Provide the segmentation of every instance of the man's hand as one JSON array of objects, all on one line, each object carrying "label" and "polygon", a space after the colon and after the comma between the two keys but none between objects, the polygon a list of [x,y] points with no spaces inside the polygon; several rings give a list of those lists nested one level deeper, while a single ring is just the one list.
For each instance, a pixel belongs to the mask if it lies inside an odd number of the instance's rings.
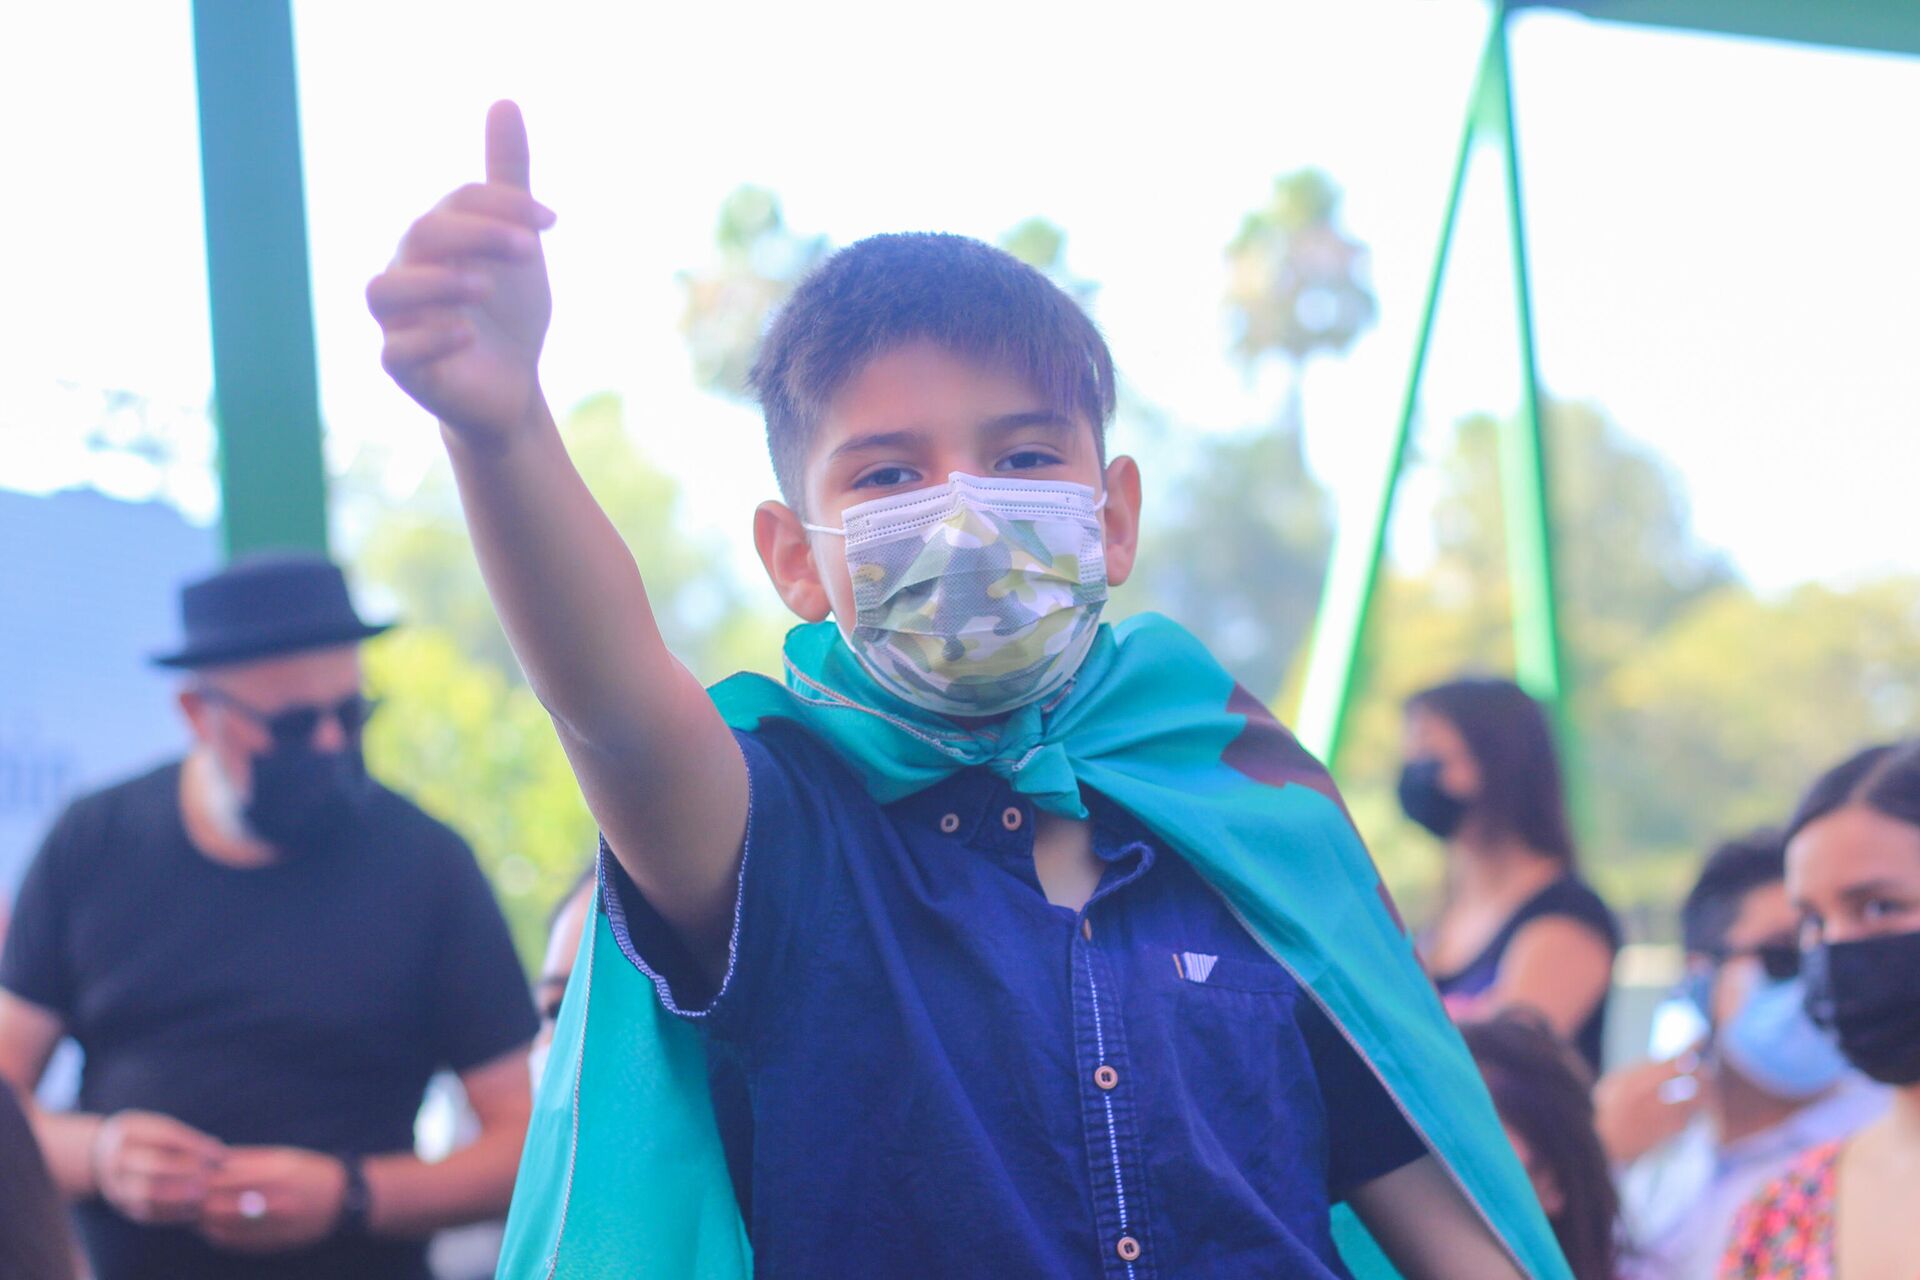
[{"label": "man's hand", "polygon": [[1671,1061],[1652,1061],[1617,1070],[1603,1077],[1595,1087],[1596,1129],[1611,1161],[1618,1165],[1629,1163],[1676,1136],[1700,1110],[1707,1096],[1703,1081],[1698,1078],[1699,1057],[1695,1051]]},{"label": "man's hand", "polygon": [[331,1156],[293,1148],[249,1147],[231,1149],[208,1189],[198,1225],[203,1236],[220,1248],[251,1253],[277,1252],[316,1243],[331,1235],[341,1211],[348,1176],[341,1161]]},{"label": "man's hand", "polygon": [[102,1197],[128,1219],[145,1224],[169,1224],[197,1221],[215,1172],[227,1151],[217,1140],[165,1115],[125,1110],[103,1119],[91,1147],[94,1177]]},{"label": "man's hand", "polygon": [[384,332],[383,366],[400,386],[450,430],[471,443],[499,445],[538,419],[537,361],[551,314],[551,295],[537,233],[553,225],[554,215],[529,194],[529,149],[523,120],[515,103],[496,102],[487,118],[485,182],[459,187],[410,227],[389,267],[367,285],[367,304]]}]

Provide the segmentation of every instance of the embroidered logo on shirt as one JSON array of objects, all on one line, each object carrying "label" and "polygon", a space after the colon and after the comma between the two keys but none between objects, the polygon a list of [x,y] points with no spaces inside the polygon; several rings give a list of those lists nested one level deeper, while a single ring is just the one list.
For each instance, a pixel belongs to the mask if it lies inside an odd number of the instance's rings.
[{"label": "embroidered logo on shirt", "polygon": [[1185,980],[1205,984],[1219,958],[1215,955],[1189,952],[1178,953],[1174,958],[1177,973]]}]

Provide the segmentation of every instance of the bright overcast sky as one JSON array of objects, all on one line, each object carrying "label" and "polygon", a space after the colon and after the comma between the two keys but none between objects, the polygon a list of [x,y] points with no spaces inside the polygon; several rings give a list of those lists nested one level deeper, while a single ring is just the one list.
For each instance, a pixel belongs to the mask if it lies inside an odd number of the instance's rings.
[{"label": "bright overcast sky", "polygon": [[[374,438],[393,446],[406,474],[436,463],[433,431],[383,378],[360,290],[412,216],[479,169],[482,113],[494,96],[518,97],[532,129],[535,191],[562,215],[548,247],[558,303],[544,374],[556,407],[604,388],[624,393],[641,444],[684,482],[690,524],[723,530],[744,550],[749,505],[772,488],[753,413],[691,390],[674,273],[708,261],[716,205],[742,181],[776,189],[794,228],[844,241],[885,229],[943,229],[990,237],[1034,214],[1067,229],[1071,270],[1100,284],[1096,308],[1126,377],[1185,430],[1232,430],[1271,418],[1279,391],[1228,363],[1220,307],[1223,245],[1280,171],[1318,163],[1347,189],[1346,223],[1372,248],[1382,323],[1348,357],[1316,368],[1306,393],[1310,458],[1339,495],[1366,493],[1395,413],[1485,10],[1476,0],[1400,0],[1164,6],[984,2],[939,10],[889,3],[677,5],[299,2],[295,11],[324,409],[336,465]],[[1909,159],[1920,103],[1920,61],[1620,29],[1557,16],[1526,16],[1514,29],[1515,78],[1533,243],[1541,372],[1552,393],[1594,399],[1683,473],[1701,532],[1763,586],[1920,567],[1914,498],[1920,419],[1920,170]],[[8,18],[0,55],[0,107],[11,122],[0,377],[0,483],[35,488],[77,481],[69,385],[133,388],[165,405],[202,406],[210,389],[188,0],[40,5]],[[1473,191],[1428,386],[1427,421],[1513,404],[1513,344],[1497,185]]]}]

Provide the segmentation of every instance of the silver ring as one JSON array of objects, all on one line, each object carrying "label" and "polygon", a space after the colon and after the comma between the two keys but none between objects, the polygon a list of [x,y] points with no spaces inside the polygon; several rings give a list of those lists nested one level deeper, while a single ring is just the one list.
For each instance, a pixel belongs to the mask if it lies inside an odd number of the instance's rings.
[{"label": "silver ring", "polygon": [[260,1220],[266,1216],[268,1207],[266,1195],[257,1190],[245,1190],[240,1193],[237,1199],[237,1208],[241,1217],[251,1220]]}]

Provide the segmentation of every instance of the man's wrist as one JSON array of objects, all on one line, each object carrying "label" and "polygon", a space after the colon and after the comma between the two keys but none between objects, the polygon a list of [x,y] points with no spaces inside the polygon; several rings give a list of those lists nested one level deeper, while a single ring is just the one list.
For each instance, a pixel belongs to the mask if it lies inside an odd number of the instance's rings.
[{"label": "man's wrist", "polygon": [[102,1150],[108,1127],[113,1115],[103,1114],[92,1117],[93,1122],[87,1138],[86,1159],[86,1172],[89,1185],[86,1190],[86,1197],[105,1198],[105,1183]]}]

